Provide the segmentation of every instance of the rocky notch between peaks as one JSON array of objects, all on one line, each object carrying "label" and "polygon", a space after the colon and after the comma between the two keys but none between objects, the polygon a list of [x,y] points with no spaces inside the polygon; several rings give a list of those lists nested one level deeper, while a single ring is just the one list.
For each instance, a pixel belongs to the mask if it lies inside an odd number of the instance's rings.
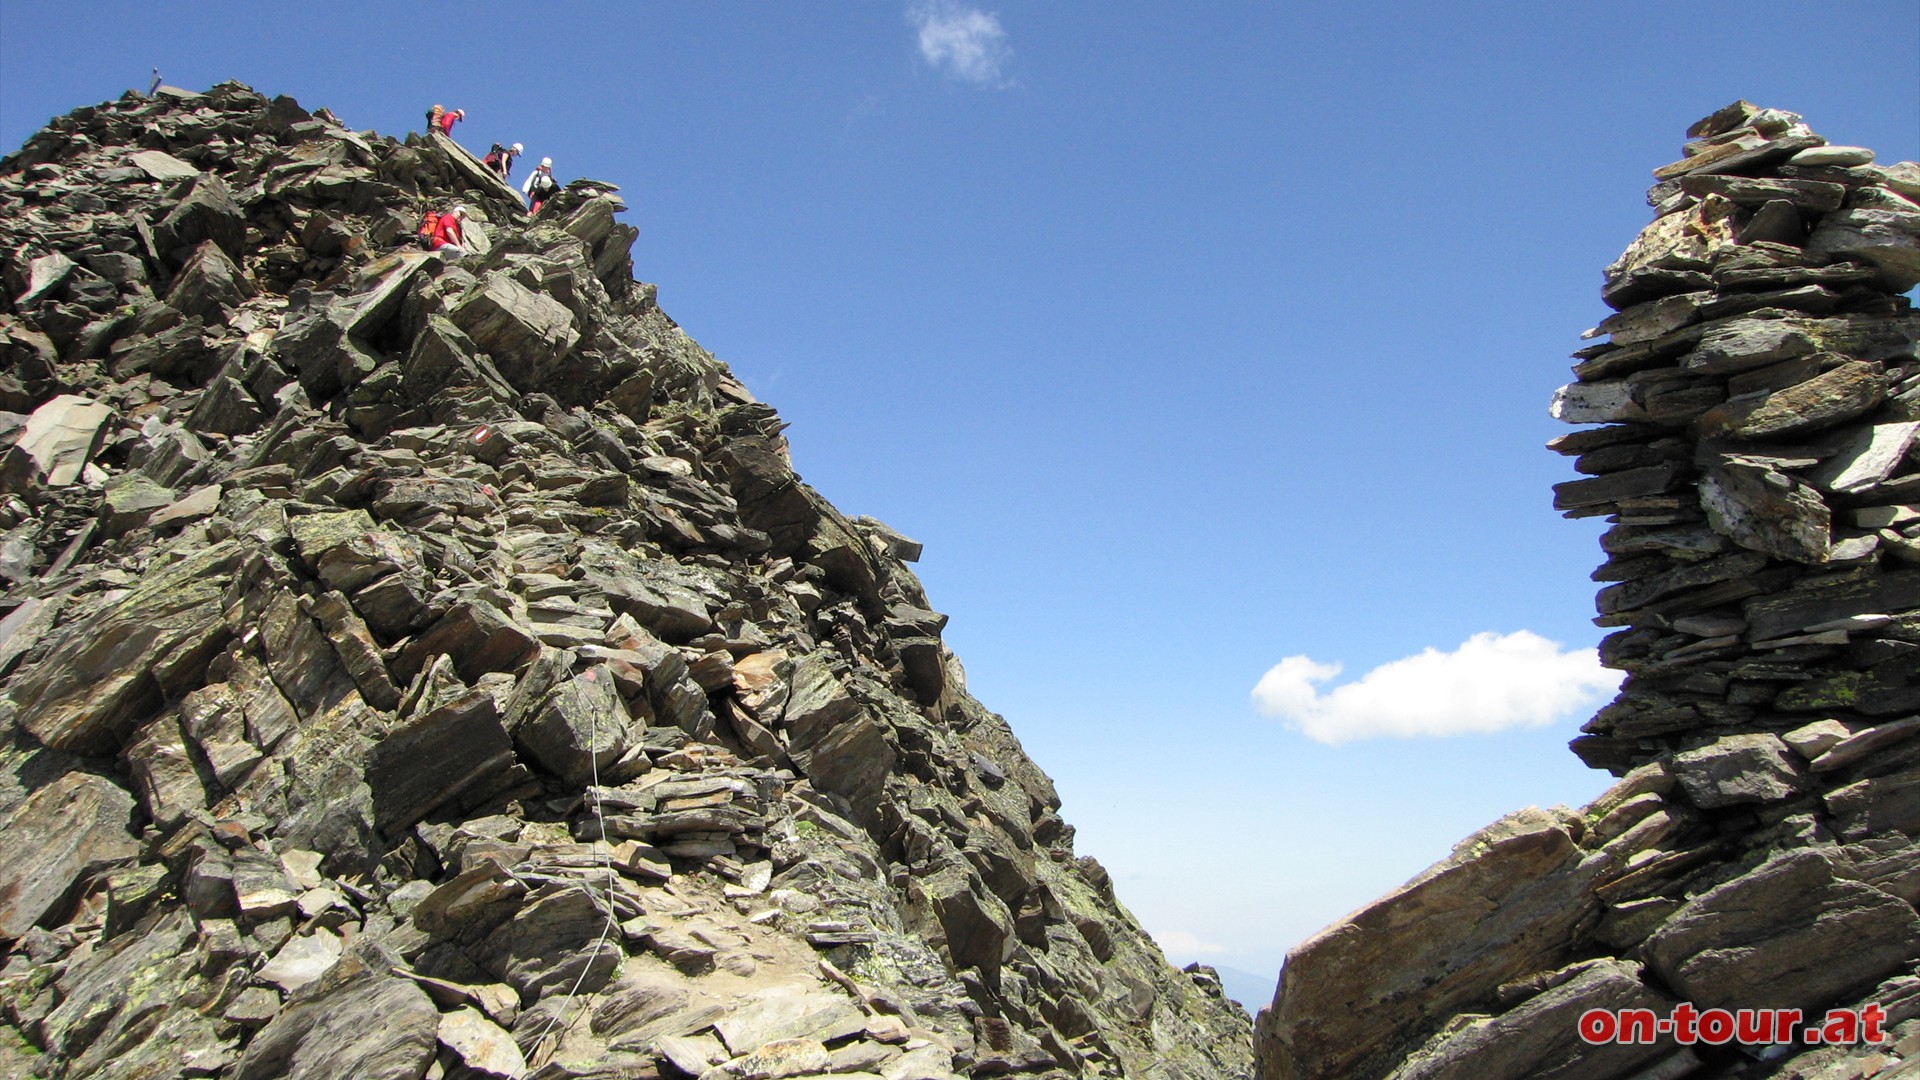
[{"label": "rocky notch between peaks", "polygon": [[[1119,903],[1099,863],[1076,855],[1053,788],[1000,719],[972,699],[910,563],[920,547],[874,520],[841,516],[792,471],[779,419],[658,309],[654,287],[636,283],[614,187],[578,180],[529,220],[515,194],[444,136],[385,138],[235,84],[77,109],[0,163],[0,579],[0,755],[1,1071],[49,1077],[459,1077],[936,1080],[957,1076],[1216,1078],[1251,1075],[1250,1023],[1204,967],[1173,971]],[[468,205],[470,257],[454,263],[400,247],[427,206]]]},{"label": "rocky notch between peaks", "polygon": [[[1902,294],[1920,282],[1920,164],[1873,165],[1869,150],[1828,145],[1794,114],[1735,103],[1692,126],[1682,160],[1655,170],[1655,219],[1607,271],[1602,297],[1613,308],[1552,405],[1560,420],[1592,426],[1551,443],[1589,477],[1556,486],[1556,505],[1570,517],[1607,516],[1598,601],[1602,662],[1628,674],[1618,697],[1589,721],[1572,749],[1621,780],[1587,807],[1521,810],[1460,843],[1451,857],[1290,952],[1273,1003],[1257,1020],[1259,1074],[1267,1080],[1498,1080],[1857,1079],[1920,1074],[1920,662],[1920,317]],[[1680,1001],[1702,1010],[1884,1008],[1891,1039],[1882,1047],[1682,1045],[1674,1034],[1643,1045],[1584,1045],[1576,1021],[1587,1009],[1647,1009],[1664,1016]]]}]

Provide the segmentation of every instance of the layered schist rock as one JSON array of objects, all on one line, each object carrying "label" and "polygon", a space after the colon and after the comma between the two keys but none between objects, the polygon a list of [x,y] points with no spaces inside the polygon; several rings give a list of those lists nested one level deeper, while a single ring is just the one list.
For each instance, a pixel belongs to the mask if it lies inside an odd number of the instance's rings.
[{"label": "layered schist rock", "polygon": [[[1848,1080],[1920,1069],[1920,843],[1920,356],[1920,318],[1902,294],[1920,282],[1920,164],[1875,165],[1869,150],[1827,145],[1794,115],[1737,102],[1692,127],[1682,160],[1655,170],[1654,220],[1607,271],[1602,297],[1612,308],[1551,407],[1562,421],[1591,426],[1553,441],[1586,477],[1558,485],[1555,504],[1570,517],[1606,516],[1598,605],[1604,663],[1628,674],[1619,696],[1586,725],[1573,751],[1622,779],[1582,810],[1521,811],[1462,843],[1450,859],[1294,949],[1256,1032],[1259,1073],[1270,1080],[1760,1077]],[[1683,1045],[1672,1034],[1643,1045],[1586,1045],[1575,1024],[1588,1009],[1670,1009],[1680,1001],[1705,1009],[1884,1007],[1889,1040],[1878,1047]]]},{"label": "layered schist rock", "polygon": [[[881,1077],[893,1080],[997,1075],[1207,1078],[1250,1074],[1249,1024],[1206,970],[1173,971],[1117,901],[1099,864],[1075,854],[1052,787],[1000,719],[969,697],[937,615],[908,566],[919,547],[875,520],[842,516],[793,472],[778,418],[665,316],[633,268],[613,187],[579,180],[529,220],[516,196],[444,137],[397,142],[232,84],[78,109],[0,163],[0,577],[0,754],[1,1072],[64,1077]],[[450,263],[404,246],[425,207],[468,205],[476,255]]]}]

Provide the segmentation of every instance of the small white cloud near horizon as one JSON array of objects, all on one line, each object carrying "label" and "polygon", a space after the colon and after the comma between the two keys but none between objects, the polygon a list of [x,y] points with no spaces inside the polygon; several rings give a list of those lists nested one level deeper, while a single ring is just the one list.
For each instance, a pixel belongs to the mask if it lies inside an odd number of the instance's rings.
[{"label": "small white cloud near horizon", "polygon": [[908,20],[917,28],[919,52],[932,67],[953,79],[988,88],[1003,88],[1013,85],[1002,73],[1013,54],[997,15],[951,0],[922,0],[907,9]]},{"label": "small white cloud near horizon", "polygon": [[1206,941],[1194,934],[1183,930],[1172,930],[1152,935],[1164,952],[1170,955],[1192,956],[1221,954],[1227,951],[1225,946]]},{"label": "small white cloud near horizon", "polygon": [[1316,662],[1305,655],[1288,656],[1264,674],[1250,695],[1259,713],[1279,719],[1313,740],[1330,745],[1377,737],[1411,738],[1447,736],[1545,726],[1617,690],[1623,675],[1603,668],[1594,649],[1561,650],[1559,644],[1524,629],[1510,634],[1476,633],[1452,653],[1429,648],[1416,655],[1380,665],[1362,677],[1323,692],[1320,686],[1340,674],[1341,665]]}]

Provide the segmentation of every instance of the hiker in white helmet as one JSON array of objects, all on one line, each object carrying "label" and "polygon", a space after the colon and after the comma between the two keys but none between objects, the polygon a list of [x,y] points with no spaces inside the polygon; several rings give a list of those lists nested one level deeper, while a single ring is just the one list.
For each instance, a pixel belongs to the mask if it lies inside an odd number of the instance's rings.
[{"label": "hiker in white helmet", "polygon": [[439,216],[431,242],[431,249],[445,258],[458,258],[466,255],[464,229],[468,214],[464,205],[456,205],[447,213]]},{"label": "hiker in white helmet", "polygon": [[555,194],[560,188],[551,171],[552,161],[551,157],[543,157],[540,163],[524,182],[522,190],[529,200],[529,213],[537,214],[543,204]]},{"label": "hiker in white helmet", "polygon": [[523,145],[517,142],[508,147],[495,142],[483,161],[503,181],[507,181],[515,158],[525,151]]}]

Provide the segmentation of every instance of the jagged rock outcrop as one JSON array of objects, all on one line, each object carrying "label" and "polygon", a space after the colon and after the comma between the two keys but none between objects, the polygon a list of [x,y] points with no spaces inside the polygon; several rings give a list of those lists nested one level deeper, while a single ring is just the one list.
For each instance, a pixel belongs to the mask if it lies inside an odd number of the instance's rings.
[{"label": "jagged rock outcrop", "polygon": [[[1603,663],[1629,674],[1618,697],[1585,725],[1574,752],[1622,779],[1587,808],[1520,811],[1462,843],[1448,860],[1294,949],[1256,1031],[1260,1075],[1268,1080],[1760,1077],[1847,1080],[1920,1068],[1920,691],[1920,317],[1902,294],[1920,282],[1920,164],[1874,165],[1870,150],[1827,145],[1794,115],[1738,102],[1693,126],[1682,160],[1655,170],[1654,220],[1607,271],[1602,297],[1612,308],[1551,407],[1567,423],[1599,425],[1553,440],[1586,477],[1556,486],[1556,505],[1570,517],[1607,516],[1599,606]],[[1681,1044],[1672,1033],[1645,1044],[1586,1045],[1575,1024],[1588,1009],[1644,1008],[1664,1016],[1680,1001],[1704,1009],[1798,1008],[1817,1021],[1830,1009],[1882,1005],[1890,1038],[1883,1046]]]},{"label": "jagged rock outcrop", "polygon": [[[0,1071],[52,1077],[842,1077],[912,1080],[995,1075],[1209,1078],[1251,1074],[1250,1024],[1207,970],[1173,971],[1118,902],[1099,863],[1076,855],[1053,788],[1000,719],[974,701],[909,562],[919,547],[873,519],[843,517],[794,473],[777,416],[678,328],[637,281],[614,187],[576,180],[536,217],[450,139],[356,134],[328,114],[230,84],[75,110],[0,163],[0,679],[0,1019]],[[470,207],[473,256],[452,263],[405,246],[422,209],[455,201]]]}]

